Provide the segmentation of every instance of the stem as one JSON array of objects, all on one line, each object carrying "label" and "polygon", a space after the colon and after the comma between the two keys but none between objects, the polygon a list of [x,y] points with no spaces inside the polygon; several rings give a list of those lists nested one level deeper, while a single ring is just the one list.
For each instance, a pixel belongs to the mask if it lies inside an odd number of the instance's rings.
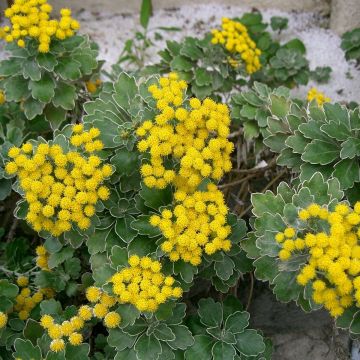
[{"label": "stem", "polygon": [[254,277],[252,272],[248,273],[250,274],[250,290],[247,303],[246,308],[246,310],[247,312],[251,304],[252,296],[253,298],[254,282]]}]

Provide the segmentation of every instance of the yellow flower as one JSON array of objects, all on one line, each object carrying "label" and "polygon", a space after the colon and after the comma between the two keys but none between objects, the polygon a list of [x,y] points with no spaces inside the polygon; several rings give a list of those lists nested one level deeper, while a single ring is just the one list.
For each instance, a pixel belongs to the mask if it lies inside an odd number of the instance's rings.
[{"label": "yellow flower", "polygon": [[54,352],[59,352],[65,349],[65,344],[64,340],[60,339],[55,339],[51,341],[50,346],[50,350]]},{"label": "yellow flower", "polygon": [[102,292],[100,288],[93,286],[89,287],[88,287],[86,291],[86,297],[88,300],[89,301],[94,303],[100,300],[100,297]]},{"label": "yellow flower", "polygon": [[120,325],[121,320],[121,316],[116,312],[112,311],[113,312],[110,312],[105,316],[104,321],[105,326],[109,328],[115,328]]},{"label": "yellow flower", "polygon": [[322,106],[323,104],[327,102],[331,102],[331,99],[328,97],[323,94],[325,93],[320,92],[317,88],[313,87],[308,91],[307,98],[308,102],[315,100],[318,105],[318,106]]},{"label": "yellow flower", "polygon": [[3,313],[5,312],[0,312],[0,329],[5,327],[7,323],[7,319],[8,320],[7,314]]},{"label": "yellow flower", "polygon": [[51,19],[52,6],[48,4],[46,0],[33,1],[35,0],[29,0],[25,2],[21,0],[16,0],[13,5],[5,10],[5,16],[11,21],[11,27],[7,26],[0,28],[0,38],[5,38],[5,41],[10,42],[17,40],[17,44],[20,48],[25,46],[25,38],[35,39],[38,43],[38,52],[49,52],[51,39],[56,33],[56,37],[62,39],[73,36],[75,31],[79,30],[79,23],[71,17],[71,11],[68,9],[62,9],[59,21]]},{"label": "yellow flower", "polygon": [[81,344],[83,340],[83,336],[80,333],[74,332],[69,336],[69,341],[71,345],[77,346]]}]

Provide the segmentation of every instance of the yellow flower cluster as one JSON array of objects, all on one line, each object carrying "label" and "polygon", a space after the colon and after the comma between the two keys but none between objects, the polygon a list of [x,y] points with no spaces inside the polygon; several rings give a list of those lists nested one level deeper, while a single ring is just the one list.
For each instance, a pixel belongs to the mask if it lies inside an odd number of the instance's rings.
[{"label": "yellow flower cluster", "polygon": [[98,87],[100,87],[102,83],[103,82],[99,79],[95,80],[97,81],[88,81],[85,83],[87,91],[92,94],[93,94],[97,91]]},{"label": "yellow flower cluster", "polygon": [[318,106],[322,106],[323,104],[327,102],[331,102],[331,99],[328,97],[323,93],[316,88],[314,87],[313,87],[308,91],[307,98],[308,102],[310,102],[315,99],[315,100],[318,105]]},{"label": "yellow flower cluster", "polygon": [[5,10],[5,17],[9,18],[11,25],[3,27],[0,32],[0,38],[3,37],[7,43],[16,41],[19,47],[25,47],[25,41],[27,38],[32,39],[36,39],[38,43],[38,51],[44,53],[49,52],[50,48],[51,39],[54,38],[62,40],[73,36],[80,27],[78,21],[72,18],[70,9],[65,8],[60,11],[61,17],[59,20],[51,19],[50,15],[52,11],[52,6],[45,0],[15,0],[13,5]]},{"label": "yellow flower cluster", "polygon": [[50,351],[57,352],[62,351],[65,347],[65,342],[63,338],[68,336],[68,340],[71,345],[76,346],[82,344],[83,340],[83,335],[79,332],[84,326],[84,320],[78,315],[74,316],[69,320],[65,320],[60,324],[56,324],[54,318],[49,315],[43,315],[41,318],[40,323],[43,328],[47,330],[49,336],[52,340],[50,344]]},{"label": "yellow flower cluster", "polygon": [[42,270],[49,271],[48,262],[49,255],[47,252],[46,248],[43,246],[38,246],[36,249],[37,258],[36,259],[36,265],[42,269]]},{"label": "yellow flower cluster", "polygon": [[[9,150],[8,155],[13,161],[8,162],[4,168],[9,175],[17,174],[22,189],[25,193],[24,197],[29,204],[29,208],[26,219],[38,233],[43,230],[49,232],[54,236],[58,236],[71,229],[73,222],[82,230],[89,228],[91,223],[90,219],[95,213],[95,205],[99,199],[104,200],[108,199],[110,193],[108,188],[100,184],[112,174],[112,166],[107,164],[101,166],[102,160],[96,155],[82,155],[83,151],[70,151],[65,153],[61,146],[57,144],[40,143],[36,148],[30,143],[25,143],[21,148],[13,147]],[[85,132],[82,125],[74,125],[73,130],[74,134],[70,140],[72,145],[79,147],[83,146],[83,150],[90,153],[103,148],[102,141],[93,139],[99,136],[100,132],[96,127]]]},{"label": "yellow flower cluster", "polygon": [[161,245],[161,249],[168,254],[171,261],[183,260],[197,267],[201,262],[201,257],[204,250],[206,254],[211,255],[220,250],[229,251],[231,247],[231,242],[226,238],[230,235],[231,229],[230,225],[226,225],[226,217],[228,213],[228,209],[224,202],[223,194],[217,188],[215,184],[209,184],[206,191],[197,191],[192,194],[188,194],[183,191],[179,190],[175,192],[176,205],[173,211],[169,210],[163,210],[161,216],[153,215],[150,219],[151,225],[159,227],[166,239]]},{"label": "yellow flower cluster", "polygon": [[175,281],[173,277],[164,275],[161,271],[161,265],[159,261],[153,260],[149,257],[140,257],[136,255],[132,255],[128,261],[129,266],[114,274],[109,281],[113,283],[112,289],[114,294],[117,294],[119,303],[129,303],[134,305],[140,312],[155,312],[160,304],[164,303],[170,298],[178,298],[182,296],[182,289],[179,287],[172,287]]},{"label": "yellow flower cluster", "polygon": [[43,300],[45,295],[49,299],[53,297],[54,293],[52,289],[46,288],[42,288],[38,290],[31,294],[31,289],[28,287],[29,281],[28,277],[22,276],[17,278],[17,283],[21,289],[20,293],[15,297],[16,303],[13,309],[18,312],[18,315],[21,320],[25,320],[29,318],[31,312],[36,306],[39,303]]},{"label": "yellow flower cluster", "polygon": [[108,328],[115,328],[121,323],[121,317],[117,312],[108,310],[112,307],[117,304],[116,298],[107,294],[97,287],[93,286],[88,288],[87,287],[86,296],[89,301],[96,304],[92,307],[88,305],[83,305],[79,307],[77,315],[68,320],[63,321],[61,324],[56,324],[54,318],[49,315],[43,315],[40,321],[42,327],[47,330],[49,336],[52,340],[50,346],[50,350],[54,352],[62,351],[65,347],[65,342],[64,337],[67,337],[70,344],[74,346],[82,345],[83,340],[83,336],[80,331],[85,327],[85,322],[89,321],[94,317],[103,319],[104,325]]},{"label": "yellow flower cluster", "polygon": [[[297,278],[297,282],[304,286],[311,281],[313,289],[313,300],[319,304],[323,304],[333,317],[341,316],[345,308],[355,304],[360,307],[360,246],[357,241],[360,236],[360,202],[357,202],[353,209],[343,203],[336,205],[334,212],[313,203],[308,207],[299,211],[298,217],[307,227],[306,231],[297,231],[293,228],[286,228],[284,232],[278,233],[275,238],[282,248],[279,253],[279,258],[284,261],[290,259],[293,254],[310,254],[307,264],[303,266]],[[320,232],[312,229],[325,229]]]},{"label": "yellow flower cluster", "polygon": [[[150,152],[150,163],[144,162],[140,170],[146,186],[163,189],[171,183],[175,188],[175,202],[173,211],[167,210],[163,211],[162,216],[153,216],[150,222],[152,226],[160,228],[166,240],[161,246],[163,251],[169,255],[172,262],[181,259],[194,265],[200,265],[203,248],[208,255],[220,250],[230,250],[231,242],[225,238],[230,234],[230,229],[226,224],[226,218],[228,211],[221,193],[214,184],[209,184],[207,191],[201,192],[196,190],[205,177],[219,181],[223,175],[231,170],[232,165],[230,155],[234,147],[233,143],[228,140],[230,120],[228,107],[224,104],[219,104],[210,99],[206,99],[202,102],[196,98],[189,99],[189,110],[184,105],[184,92],[187,86],[186,82],[179,80],[177,74],[171,72],[168,77],[160,78],[159,83],[160,87],[154,84],[149,87],[149,91],[155,100],[160,114],[155,117],[155,121],[145,121],[137,130],[137,135],[143,138],[138,144],[139,152]],[[170,156],[178,164],[167,169],[165,165]]]},{"label": "yellow flower cluster", "polygon": [[93,316],[104,320],[104,325],[108,328],[114,328],[118,326],[121,321],[121,315],[114,311],[109,310],[118,303],[117,298],[108,294],[98,287],[93,286],[88,288],[87,287],[86,296],[88,301],[94,304],[92,309],[88,306],[82,307],[79,312],[80,314],[91,309]]},{"label": "yellow flower cluster", "polygon": [[0,91],[0,105],[4,104],[6,100],[4,92],[1,90]]},{"label": "yellow flower cluster", "polygon": [[[218,104],[210,99],[206,99],[202,102],[195,97],[189,100],[190,111],[183,106],[184,100],[184,92],[187,86],[186,82],[179,80],[177,74],[171,73],[168,78],[163,77],[159,79],[160,88],[154,84],[150,86],[149,90],[156,102],[160,114],[155,117],[155,122],[149,120],[144,122],[137,130],[137,135],[145,138],[138,142],[139,152],[150,152],[150,163],[145,162],[140,169],[145,183],[148,187],[165,188],[168,184],[172,183],[178,186],[186,187],[185,191],[193,191],[205,177],[220,180],[224,173],[230,171],[231,167],[230,154],[233,150],[233,144],[228,140],[230,120],[228,107],[224,104]],[[169,156],[180,162],[180,168],[177,173],[172,169],[166,169],[164,163]]]},{"label": "yellow flower cluster", "polygon": [[[232,53],[237,53],[245,64],[247,73],[251,74],[257,71],[261,68],[260,58],[261,50],[256,47],[256,43],[250,38],[246,26],[237,21],[234,21],[223,17],[222,22],[221,30],[217,29],[213,29],[211,32],[213,36],[211,40],[212,44],[219,44],[224,45],[225,49]],[[233,67],[237,67],[238,63],[233,61],[229,61]]]},{"label": "yellow flower cluster", "polygon": [[6,326],[8,319],[8,318],[7,314],[1,311],[0,312],[0,329],[4,328]]}]

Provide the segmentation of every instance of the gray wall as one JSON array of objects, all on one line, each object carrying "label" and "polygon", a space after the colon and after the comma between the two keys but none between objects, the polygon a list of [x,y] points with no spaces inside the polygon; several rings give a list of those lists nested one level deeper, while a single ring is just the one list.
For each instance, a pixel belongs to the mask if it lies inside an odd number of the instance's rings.
[{"label": "gray wall", "polygon": [[[346,31],[360,26],[360,0],[153,0],[154,8],[177,7],[184,4],[205,3],[218,3],[232,5],[242,5],[261,8],[276,8],[285,11],[290,11],[292,10],[318,12],[324,14],[331,14],[331,28],[336,32],[340,34]],[[49,0],[58,9],[62,7],[69,7],[76,11],[84,8],[91,9],[91,11],[99,12],[104,10],[114,12],[129,12],[138,11],[142,0]],[[6,7],[6,0],[0,0],[0,9]]]}]

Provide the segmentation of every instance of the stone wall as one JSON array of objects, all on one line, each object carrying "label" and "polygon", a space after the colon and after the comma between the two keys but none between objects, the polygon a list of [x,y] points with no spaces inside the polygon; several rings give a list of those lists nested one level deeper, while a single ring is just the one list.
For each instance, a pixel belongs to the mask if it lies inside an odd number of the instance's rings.
[{"label": "stone wall", "polygon": [[[259,8],[271,8],[280,9],[284,11],[306,11],[317,12],[323,14],[331,14],[331,28],[339,34],[341,34],[356,27],[360,27],[360,0],[195,0],[198,3],[218,3],[232,5],[240,5]],[[95,12],[108,11],[119,13],[139,11],[141,0],[60,0],[53,0],[52,2],[57,9],[63,7],[70,7],[75,11],[85,8],[90,9]],[[168,7],[177,7],[187,4],[193,4],[194,0],[153,0],[154,9]],[[6,8],[6,0],[0,0],[0,9]]]}]

